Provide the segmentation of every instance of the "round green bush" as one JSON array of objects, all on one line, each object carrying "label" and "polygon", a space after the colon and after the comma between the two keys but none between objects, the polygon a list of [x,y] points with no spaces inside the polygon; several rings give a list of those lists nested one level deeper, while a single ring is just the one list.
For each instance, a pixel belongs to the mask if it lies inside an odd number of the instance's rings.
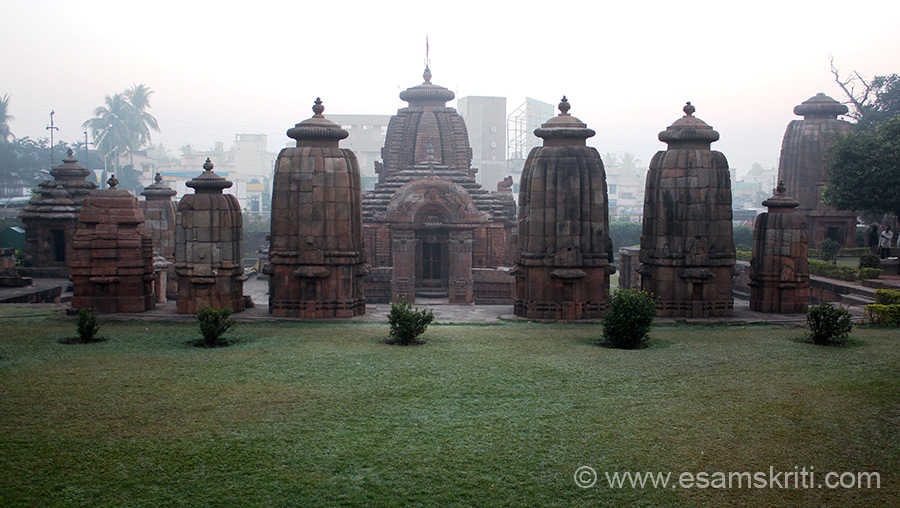
[{"label": "round green bush", "polygon": [[880,260],[878,256],[874,254],[868,253],[864,253],[859,258],[859,263],[858,268],[862,269],[866,268],[875,269],[880,269]]},{"label": "round green bush", "polygon": [[818,305],[810,307],[807,313],[807,320],[812,341],[816,344],[823,345],[840,344],[845,342],[852,329],[852,318],[850,312],[841,307],[837,307],[828,302],[823,302]]},{"label": "round green bush", "polygon": [[620,289],[609,298],[607,309],[602,322],[604,339],[613,347],[625,349],[637,349],[645,346],[649,340],[649,334],[656,311],[656,302],[654,297],[645,292],[634,289]]}]

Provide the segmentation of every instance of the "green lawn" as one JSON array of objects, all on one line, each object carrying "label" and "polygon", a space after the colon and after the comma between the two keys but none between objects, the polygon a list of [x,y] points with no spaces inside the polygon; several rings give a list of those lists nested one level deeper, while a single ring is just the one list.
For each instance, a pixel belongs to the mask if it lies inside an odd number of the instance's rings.
[{"label": "green lawn", "polygon": [[[768,506],[900,507],[900,339],[896,330],[857,329],[853,346],[828,349],[795,340],[804,330],[766,327],[656,327],[651,348],[626,352],[593,345],[601,329],[586,325],[507,324],[492,326],[431,326],[425,336],[427,345],[407,348],[381,344],[388,326],[367,324],[263,323],[239,324],[230,335],[238,341],[230,347],[208,350],[186,345],[199,336],[193,325],[146,322],[106,323],[100,333],[108,341],[89,345],[62,345],[56,341],[74,333],[74,322],[44,317],[0,317],[0,506],[286,506],[518,506]],[[735,489],[609,488],[603,478],[603,471],[672,471],[675,479],[682,472],[768,472],[770,465],[780,472],[813,467],[820,483],[828,471],[878,471],[881,489]],[[576,487],[572,474],[583,464],[595,467],[602,480],[588,490]]]}]

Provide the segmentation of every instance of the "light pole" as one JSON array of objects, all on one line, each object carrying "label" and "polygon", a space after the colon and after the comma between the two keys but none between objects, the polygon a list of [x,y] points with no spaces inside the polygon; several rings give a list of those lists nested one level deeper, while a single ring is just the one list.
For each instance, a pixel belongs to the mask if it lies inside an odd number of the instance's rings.
[{"label": "light pole", "polygon": [[50,131],[50,158],[51,162],[50,167],[52,168],[54,165],[54,131],[60,129],[54,125],[54,117],[55,111],[51,109],[50,116],[50,125],[45,128]]}]

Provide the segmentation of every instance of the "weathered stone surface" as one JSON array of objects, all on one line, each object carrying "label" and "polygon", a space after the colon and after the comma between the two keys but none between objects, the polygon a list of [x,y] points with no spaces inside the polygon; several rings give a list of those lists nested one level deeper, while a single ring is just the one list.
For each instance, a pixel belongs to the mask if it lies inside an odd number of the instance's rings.
[{"label": "weathered stone surface", "polygon": [[141,193],[146,199],[140,202],[145,216],[146,226],[149,231],[153,244],[154,252],[169,262],[165,266],[166,276],[160,279],[166,281],[165,291],[156,290],[159,303],[165,302],[166,294],[177,299],[177,277],[174,266],[176,219],[177,209],[172,199],[177,192],[163,183],[161,173],[156,174],[155,183],[145,188]]},{"label": "weathered stone surface", "polygon": [[[385,145],[382,151],[383,163],[375,163],[379,179],[374,191],[366,193],[363,200],[363,231],[368,259],[374,267],[374,275],[365,281],[367,298],[374,302],[386,302],[402,297],[414,301],[417,294],[424,296],[448,297],[451,303],[470,304],[474,302],[478,283],[471,274],[474,268],[495,269],[512,264],[515,206],[510,192],[505,189],[495,192],[486,191],[475,180],[476,169],[471,167],[472,154],[464,121],[455,109],[445,106],[455,96],[452,91],[431,83],[431,71],[426,67],[424,83],[406,90],[399,97],[410,104],[389,121]],[[506,272],[498,271],[498,277],[507,277]]]},{"label": "weathered stone surface", "polygon": [[561,113],[535,130],[535,135],[543,139],[543,146],[533,148],[525,163],[520,183],[518,237],[516,256],[516,287],[515,314],[526,318],[570,320],[601,317],[605,309],[609,291],[609,275],[614,273],[609,227],[606,176],[600,155],[595,148],[586,146],[586,139],[596,134],[579,120],[568,113],[570,106],[564,96],[559,108]]},{"label": "weathered stone surface", "polygon": [[90,170],[78,164],[70,148],[62,163],[50,170],[53,179],[40,182],[35,195],[20,215],[26,232],[24,253],[25,257],[24,262],[26,267],[56,267],[66,270],[72,255],[72,242],[77,226],[83,200],[98,186],[94,183],[85,181],[85,177],[90,174]]},{"label": "weathered stone surface", "polygon": [[178,205],[176,214],[175,269],[178,280],[177,312],[181,314],[195,314],[202,308],[229,309],[233,312],[244,311],[243,283],[246,278],[243,274],[242,255],[242,215],[236,196],[222,193],[223,189],[231,187],[232,183],[214,173],[212,162],[208,158],[203,166],[205,172],[187,183],[196,193],[183,196]]},{"label": "weathered stone surface", "polygon": [[754,311],[787,314],[805,312],[809,299],[809,273],[807,255],[807,234],[804,216],[794,212],[800,202],[785,194],[785,183],[780,181],[774,195],[762,203],[768,208],[768,212],[759,214],[755,224],[752,256],[750,264],[750,284],[751,289],[750,308]]},{"label": "weathered stone surface", "polygon": [[83,200],[77,229],[73,238],[73,254],[70,268],[73,285],[72,308],[94,308],[101,312],[111,313],[126,312],[142,312],[155,308],[155,296],[153,290],[154,269],[151,238],[144,228],[144,216],[137,199],[130,192],[116,188],[116,179],[112,176],[108,190],[95,190]]},{"label": "weathered stone surface", "polygon": [[784,135],[779,164],[779,178],[796,198],[799,203],[796,212],[806,220],[808,231],[809,247],[816,248],[828,237],[846,247],[854,247],[855,241],[856,213],[838,211],[822,202],[822,194],[825,177],[825,157],[828,149],[835,139],[850,132],[853,126],[849,123],[836,117],[847,113],[848,107],[820,92],[794,108],[794,113],[804,119],[791,121]]},{"label": "weathered stone surface", "polygon": [[348,133],[322,115],[324,108],[318,98],[313,109],[315,116],[297,124],[287,135],[297,141],[297,147],[283,149],[277,159],[273,183],[272,220],[270,237],[269,264],[265,269],[269,276],[269,313],[281,317],[328,318],[350,317],[366,313],[362,278],[368,274],[362,236],[362,197],[360,173],[356,157],[351,150],[339,148],[339,141],[347,137]]},{"label": "weathered stone surface", "polygon": [[689,102],[684,109],[685,115],[659,134],[659,140],[668,143],[668,150],[657,152],[651,161],[647,177],[640,254],[641,287],[658,298],[657,315],[694,317],[733,316],[732,277],[734,272],[735,252],[733,240],[730,177],[727,161],[722,153],[710,150],[711,143],[719,139],[719,134],[703,121],[693,116],[694,108]]}]

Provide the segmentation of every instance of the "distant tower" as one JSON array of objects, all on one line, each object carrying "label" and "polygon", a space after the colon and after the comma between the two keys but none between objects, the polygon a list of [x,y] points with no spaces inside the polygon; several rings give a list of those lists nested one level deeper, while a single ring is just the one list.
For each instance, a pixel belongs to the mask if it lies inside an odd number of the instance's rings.
[{"label": "distant tower", "polygon": [[214,173],[214,167],[208,157],[203,165],[204,173],[187,182],[187,186],[194,189],[196,193],[184,195],[178,204],[176,218],[175,268],[178,277],[178,289],[177,310],[178,314],[195,314],[203,307],[222,309],[228,308],[234,312],[244,311],[243,284],[247,277],[243,275],[242,254],[242,218],[240,206],[235,196],[223,193],[224,189],[231,187],[233,183]]},{"label": "distant tower", "polygon": [[609,230],[607,191],[604,168],[600,155],[595,148],[586,146],[586,138],[594,136],[595,132],[569,113],[570,105],[564,96],[559,106],[560,113],[535,130],[535,135],[543,139],[543,146],[533,148],[525,163],[520,184],[516,279],[515,315],[529,318],[566,320],[603,317],[609,292],[609,275],[616,270],[611,264],[612,252]]},{"label": "distant tower", "polygon": [[324,107],[318,97],[313,108],[314,116],[297,124],[286,133],[298,142],[296,147],[283,149],[277,159],[273,182],[271,242],[267,272],[270,276],[269,312],[275,316],[317,318],[350,317],[366,313],[362,277],[368,274],[362,240],[362,196],[359,165],[352,151],[340,148],[339,142],[348,136],[347,132],[323,116]]},{"label": "distant tower", "polygon": [[22,220],[26,231],[25,248],[25,266],[57,269],[57,276],[68,276],[68,267],[72,253],[72,243],[83,201],[97,186],[94,182],[87,182],[84,178],[90,174],[90,170],[80,165],[70,149],[62,164],[52,168],[50,172],[53,178],[40,183],[35,195],[19,216]]},{"label": "distant tower", "polygon": [[174,268],[176,217],[176,207],[171,198],[176,195],[176,191],[168,187],[162,180],[161,173],[156,173],[155,183],[145,188],[141,193],[146,199],[140,203],[144,213],[147,227],[150,233],[153,244],[154,251],[170,263],[167,275],[167,288],[162,288],[166,293],[174,296],[177,292],[177,278]]},{"label": "distant tower", "polygon": [[144,216],[137,199],[129,191],[116,189],[118,182],[113,175],[108,181],[109,189],[96,189],[83,201],[77,230],[73,239],[73,253],[71,265],[71,277],[73,284],[72,308],[94,308],[104,313],[141,312],[155,308],[155,300],[152,288],[153,270],[152,242],[144,227]]},{"label": "distant tower", "polygon": [[787,314],[805,312],[809,298],[809,272],[807,256],[807,231],[804,217],[793,210],[799,206],[799,202],[786,194],[784,182],[779,182],[773,196],[761,203],[768,208],[768,212],[761,213],[756,220],[754,232],[753,251],[750,267],[751,291],[750,308],[755,311]]},{"label": "distant tower", "polygon": [[729,167],[724,154],[710,149],[711,143],[719,139],[719,133],[703,121],[693,116],[695,108],[688,102],[684,109],[685,115],[659,134],[659,140],[668,144],[668,150],[656,152],[651,161],[647,177],[640,253],[642,288],[658,297],[657,315],[694,317],[729,316],[733,314],[732,278],[735,268],[735,249],[733,239],[732,208]]},{"label": "distant tower", "polygon": [[779,164],[779,181],[784,181],[786,188],[790,189],[799,203],[796,213],[806,218],[810,248],[816,248],[827,238],[833,239],[844,247],[854,247],[855,241],[856,212],[838,211],[822,202],[822,194],[825,177],[825,158],[827,150],[835,140],[851,131],[853,125],[836,117],[848,113],[848,107],[820,92],[794,108],[794,113],[804,119],[791,121],[785,132]]}]

